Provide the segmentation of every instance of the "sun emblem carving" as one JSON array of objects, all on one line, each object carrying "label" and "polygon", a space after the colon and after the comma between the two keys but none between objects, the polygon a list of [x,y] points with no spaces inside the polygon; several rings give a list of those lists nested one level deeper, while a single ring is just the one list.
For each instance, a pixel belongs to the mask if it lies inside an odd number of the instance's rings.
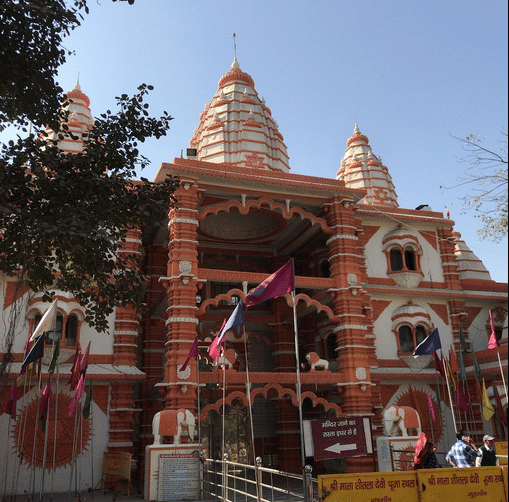
[{"label": "sun emblem carving", "polygon": [[[34,464],[40,467],[44,464],[46,469],[50,470],[54,467],[66,466],[73,461],[73,448],[75,448],[75,453],[77,457],[86,450],[91,437],[90,420],[80,420],[82,428],[74,439],[75,423],[75,414],[68,416],[68,412],[71,399],[68,395],[58,394],[56,438],[55,444],[55,409],[56,395],[52,396],[44,433],[41,429],[41,423],[38,411],[38,401],[34,398],[22,409],[13,431],[14,447],[28,465]],[[47,444],[51,446],[46,449],[46,459],[43,463],[45,435],[47,435]],[[75,413],[81,412],[81,408],[78,404]]]}]

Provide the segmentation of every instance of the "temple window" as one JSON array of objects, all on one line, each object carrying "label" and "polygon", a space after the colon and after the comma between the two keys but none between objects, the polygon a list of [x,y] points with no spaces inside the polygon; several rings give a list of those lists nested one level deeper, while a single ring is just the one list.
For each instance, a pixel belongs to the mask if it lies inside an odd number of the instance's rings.
[{"label": "temple window", "polygon": [[409,271],[418,271],[419,267],[418,265],[419,261],[417,256],[416,251],[412,246],[407,246],[403,251],[399,246],[395,246],[390,249],[389,254],[389,258],[390,272]]},{"label": "temple window", "polygon": [[415,349],[428,335],[428,331],[425,326],[420,324],[414,327],[410,325],[405,324],[398,327],[398,339],[399,349],[401,353],[405,354],[412,353]]},{"label": "temple window", "polygon": [[[60,340],[62,345],[71,346],[76,346],[78,339],[80,321],[77,315],[72,313],[64,317],[61,313],[57,313],[55,327],[47,332],[45,343],[51,345],[52,345],[58,340]],[[41,313],[34,316],[33,332],[34,331],[42,318]]]},{"label": "temple window", "polygon": [[395,247],[390,250],[390,266],[392,271],[398,271],[403,269],[403,259],[402,254],[400,249]]}]

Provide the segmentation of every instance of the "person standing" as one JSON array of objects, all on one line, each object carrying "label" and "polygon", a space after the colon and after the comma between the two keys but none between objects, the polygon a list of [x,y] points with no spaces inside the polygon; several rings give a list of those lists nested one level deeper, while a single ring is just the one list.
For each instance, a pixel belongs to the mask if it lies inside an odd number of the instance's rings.
[{"label": "person standing", "polygon": [[499,464],[494,447],[494,438],[488,434],[483,437],[483,445],[479,449],[482,455],[475,459],[475,463],[476,467],[481,466],[496,466]]},{"label": "person standing", "polygon": [[477,448],[470,435],[468,434],[461,436],[458,433],[458,441],[454,444],[446,455],[445,459],[451,466],[460,468],[469,467],[475,467],[474,457],[482,457],[482,453]]}]

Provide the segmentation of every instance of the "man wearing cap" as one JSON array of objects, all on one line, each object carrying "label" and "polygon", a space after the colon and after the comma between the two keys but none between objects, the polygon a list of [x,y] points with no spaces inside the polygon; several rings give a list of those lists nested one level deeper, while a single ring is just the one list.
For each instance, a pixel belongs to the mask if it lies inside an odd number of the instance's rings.
[{"label": "man wearing cap", "polygon": [[493,445],[494,438],[488,434],[483,437],[483,446],[480,447],[479,450],[483,456],[476,458],[476,467],[481,466],[498,466],[498,460],[496,456],[496,452]]},{"label": "man wearing cap", "polygon": [[457,441],[450,449],[445,458],[446,460],[451,466],[460,468],[469,467],[475,467],[474,458],[483,456],[476,446],[469,434],[463,435],[460,432],[457,436]]}]

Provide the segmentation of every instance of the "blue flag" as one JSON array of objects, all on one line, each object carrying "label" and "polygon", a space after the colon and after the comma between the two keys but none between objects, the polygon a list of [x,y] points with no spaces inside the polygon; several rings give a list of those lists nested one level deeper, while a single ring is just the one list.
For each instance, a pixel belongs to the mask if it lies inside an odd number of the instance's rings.
[{"label": "blue flag", "polygon": [[42,334],[37,340],[32,348],[26,357],[22,364],[20,373],[23,373],[28,365],[29,364],[43,357],[44,353],[44,337]]},{"label": "blue flag", "polygon": [[242,304],[239,302],[237,306],[228,320],[224,325],[221,330],[217,337],[217,343],[218,347],[221,342],[227,331],[233,328],[244,324]]},{"label": "blue flag", "polygon": [[413,356],[416,357],[423,355],[427,355],[432,354],[438,350],[442,348],[438,330],[436,327],[435,330],[418,345],[413,352]]}]

